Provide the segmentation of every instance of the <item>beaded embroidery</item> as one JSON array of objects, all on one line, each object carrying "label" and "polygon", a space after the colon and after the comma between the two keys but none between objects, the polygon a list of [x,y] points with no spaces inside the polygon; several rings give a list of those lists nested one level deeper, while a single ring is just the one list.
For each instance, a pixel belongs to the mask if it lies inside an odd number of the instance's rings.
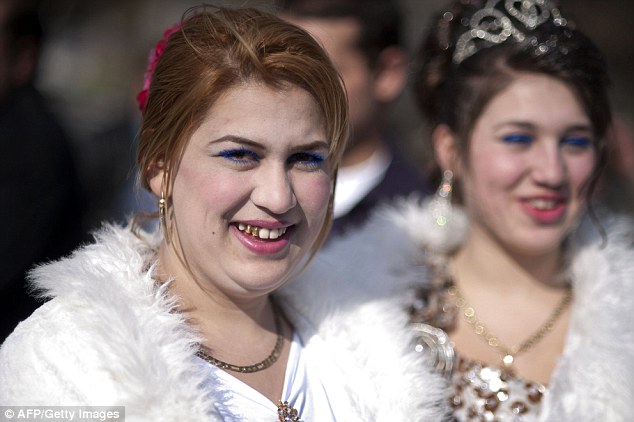
[{"label": "beaded embroidery", "polygon": [[477,362],[458,357],[455,370],[451,378],[453,392],[450,398],[450,405],[454,412],[454,417],[460,421],[530,421],[540,413],[542,397],[546,390],[544,385],[536,383],[528,382],[503,369],[487,366]]}]

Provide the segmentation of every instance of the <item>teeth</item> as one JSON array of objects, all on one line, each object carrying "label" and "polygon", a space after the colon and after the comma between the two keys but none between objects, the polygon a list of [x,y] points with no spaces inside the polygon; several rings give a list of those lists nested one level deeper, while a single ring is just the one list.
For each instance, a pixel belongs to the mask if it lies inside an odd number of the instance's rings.
[{"label": "teeth", "polygon": [[553,200],[538,199],[534,199],[529,202],[534,208],[539,209],[551,209],[555,207],[557,203]]},{"label": "teeth", "polygon": [[255,237],[262,239],[277,239],[285,233],[287,229],[285,228],[275,229],[271,229],[259,227],[241,223],[240,222],[237,226],[239,230],[250,234]]}]

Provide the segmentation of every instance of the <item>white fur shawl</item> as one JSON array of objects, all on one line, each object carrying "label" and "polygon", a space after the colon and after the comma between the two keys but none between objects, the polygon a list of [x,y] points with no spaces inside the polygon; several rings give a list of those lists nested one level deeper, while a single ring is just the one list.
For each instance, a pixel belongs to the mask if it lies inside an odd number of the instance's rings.
[{"label": "white fur shawl", "polygon": [[[52,299],[21,324],[0,348],[0,405],[125,405],[126,421],[221,421],[212,404],[223,400],[222,391],[204,389],[202,385],[208,374],[194,357],[198,339],[174,308],[175,302],[164,287],[157,287],[152,278],[152,269],[147,267],[159,238],[137,239],[128,229],[108,226],[97,235],[97,242],[81,249],[68,258],[38,268],[31,274],[36,287]],[[439,421],[444,413],[444,381],[430,372],[409,346],[405,315],[398,289],[391,283],[393,263],[388,260],[367,260],[362,249],[349,251],[341,268],[331,262],[327,251],[296,281],[279,293],[279,300],[309,348],[316,337],[330,352],[323,360],[339,374],[353,414],[358,416],[358,421]],[[368,232],[363,244],[378,251],[385,247],[385,257],[394,251],[396,237],[387,243]],[[347,265],[359,266],[357,275],[347,278]]]}]

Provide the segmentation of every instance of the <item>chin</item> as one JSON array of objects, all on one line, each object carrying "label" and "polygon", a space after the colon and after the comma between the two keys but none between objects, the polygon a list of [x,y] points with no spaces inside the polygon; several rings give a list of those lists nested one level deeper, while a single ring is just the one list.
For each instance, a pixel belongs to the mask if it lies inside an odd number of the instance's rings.
[{"label": "chin", "polygon": [[562,239],[559,238],[555,239],[533,239],[529,242],[524,242],[511,249],[513,249],[520,254],[529,257],[538,257],[560,252],[563,244]]},{"label": "chin", "polygon": [[561,249],[568,232],[563,230],[560,227],[556,229],[552,228],[537,228],[527,229],[521,233],[517,233],[513,238],[508,237],[502,241],[503,248],[518,254],[526,256],[531,256],[535,257],[557,252]]},{"label": "chin", "polygon": [[273,271],[269,268],[263,268],[258,266],[242,273],[236,276],[236,280],[245,290],[254,291],[265,291],[270,292],[284,285],[290,278],[293,271],[294,267],[286,267],[282,270],[277,270]]}]

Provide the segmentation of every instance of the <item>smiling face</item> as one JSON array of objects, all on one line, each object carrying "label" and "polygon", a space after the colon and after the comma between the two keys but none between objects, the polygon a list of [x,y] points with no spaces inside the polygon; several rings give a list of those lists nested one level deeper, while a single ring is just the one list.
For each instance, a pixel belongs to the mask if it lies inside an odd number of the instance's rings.
[{"label": "smiling face", "polygon": [[[191,278],[174,253],[174,248],[182,251],[192,275],[207,288],[230,297],[261,295],[271,291],[283,284],[310,249],[321,229],[326,215],[331,191],[331,172],[327,158],[329,142],[326,136],[324,119],[315,101],[306,91],[294,86],[276,90],[256,82],[231,88],[216,101],[200,126],[193,134],[186,148],[175,177],[172,193],[172,225],[177,229],[173,247],[163,244],[159,253],[159,261],[164,272],[177,278]],[[157,194],[161,193],[162,171],[151,179],[152,190]]]},{"label": "smiling face", "polygon": [[563,240],[574,226],[585,205],[586,186],[594,168],[596,158],[592,125],[573,91],[557,79],[537,74],[521,74],[488,104],[476,122],[470,140],[467,156],[458,174],[463,189],[465,205],[470,215],[475,233],[483,233],[493,238],[509,252],[533,256],[560,250]]}]

